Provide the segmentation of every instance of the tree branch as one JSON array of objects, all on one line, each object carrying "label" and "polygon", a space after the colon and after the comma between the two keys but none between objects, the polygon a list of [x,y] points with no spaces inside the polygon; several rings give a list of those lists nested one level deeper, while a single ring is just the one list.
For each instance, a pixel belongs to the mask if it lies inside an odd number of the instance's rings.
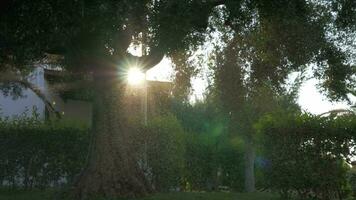
[{"label": "tree branch", "polygon": [[356,90],[353,90],[348,88],[347,91],[352,95],[356,97]]},{"label": "tree branch", "polygon": [[329,114],[343,114],[341,113],[350,114],[356,114],[352,111],[347,109],[336,109],[323,113],[322,113],[317,116],[323,116]]},{"label": "tree branch", "polygon": [[131,53],[126,52],[126,53],[125,57],[131,62],[136,64],[141,67],[141,69],[145,72],[160,63],[164,56],[164,53],[159,51],[152,51],[149,55],[141,56],[142,57],[132,55]]},{"label": "tree branch", "polygon": [[203,0],[204,3],[204,1],[208,3],[212,6],[214,7],[225,4],[226,2],[226,0],[210,0],[206,1],[208,0]]},{"label": "tree branch", "polygon": [[158,48],[157,47],[155,48],[151,48],[151,50],[148,55],[139,56],[135,56],[130,53],[126,51],[121,53],[120,52],[116,52],[113,56],[113,59],[114,63],[119,63],[124,61],[130,63],[137,65],[141,68],[144,72],[152,68],[156,65],[162,60],[164,56],[164,52]]},{"label": "tree branch", "polygon": [[19,76],[12,73],[5,73],[7,74],[2,74],[0,77],[0,82],[6,83],[7,82],[14,82],[19,84],[23,86],[24,88],[32,90],[45,104],[56,116],[59,120],[61,118],[61,114],[53,107],[52,103],[48,100],[43,92],[35,85],[26,80]]},{"label": "tree branch", "polygon": [[[139,65],[140,67],[141,65],[142,70],[146,71],[150,69],[156,65],[162,60],[164,56],[164,52],[157,47],[156,48],[152,48],[150,54],[146,56],[140,56],[142,57],[135,56],[127,52],[125,52],[124,57],[128,59],[131,62]],[[214,7],[225,4],[226,2],[226,0],[203,0],[203,3],[206,3],[208,6],[213,8]]]},{"label": "tree branch", "polygon": [[21,80],[23,81],[18,81],[18,83],[31,90],[44,102],[46,106],[52,110],[52,111],[56,116],[59,120],[61,118],[61,114],[54,108],[51,102],[49,102],[49,101],[39,88],[35,85],[31,83],[26,80]]}]

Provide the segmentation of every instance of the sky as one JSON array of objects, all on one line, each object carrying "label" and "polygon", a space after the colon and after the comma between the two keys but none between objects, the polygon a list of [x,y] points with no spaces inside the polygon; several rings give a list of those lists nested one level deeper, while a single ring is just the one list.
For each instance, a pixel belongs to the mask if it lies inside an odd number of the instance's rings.
[{"label": "sky", "polygon": [[[351,107],[346,103],[348,102],[332,102],[330,101],[323,95],[317,90],[316,86],[318,82],[316,79],[312,79],[304,83],[300,90],[299,94],[298,103],[302,108],[303,109],[310,112],[314,114],[319,114],[324,113],[331,110],[338,109],[347,109]],[[353,102],[355,102],[355,98],[352,98]]]}]

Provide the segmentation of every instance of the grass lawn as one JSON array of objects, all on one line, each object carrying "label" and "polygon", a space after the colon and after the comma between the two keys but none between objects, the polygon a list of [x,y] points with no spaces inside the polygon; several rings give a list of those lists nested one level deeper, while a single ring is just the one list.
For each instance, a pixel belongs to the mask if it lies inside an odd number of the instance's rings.
[{"label": "grass lawn", "polygon": [[144,198],[144,200],[277,200],[278,198],[274,195],[267,193],[255,193],[251,194],[237,193],[211,192],[213,193],[208,192],[206,193],[176,193],[158,194],[151,197]]},{"label": "grass lawn", "polygon": [[[278,200],[279,198],[275,195],[268,193],[255,193],[251,194],[237,193],[213,192],[202,193],[182,192],[176,193],[166,193],[158,194],[144,198],[138,199],[136,200]],[[51,200],[55,199],[55,192],[47,191],[46,192],[42,191],[12,191],[0,190],[0,200]]]}]

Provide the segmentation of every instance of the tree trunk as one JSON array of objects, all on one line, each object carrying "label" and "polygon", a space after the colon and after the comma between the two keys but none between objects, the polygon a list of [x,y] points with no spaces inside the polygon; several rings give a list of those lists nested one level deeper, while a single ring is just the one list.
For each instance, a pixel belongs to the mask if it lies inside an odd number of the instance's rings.
[{"label": "tree trunk", "polygon": [[254,192],[255,190],[255,176],[254,171],[255,153],[254,146],[252,141],[250,140],[252,139],[248,139],[246,142],[245,155],[245,188],[246,192]]},{"label": "tree trunk", "polygon": [[146,195],[152,191],[142,171],[140,170],[131,150],[129,139],[129,129],[127,123],[125,108],[123,100],[125,89],[124,84],[114,80],[107,80],[109,77],[95,77],[95,95],[93,105],[93,119],[92,138],[87,165],[85,169],[78,177],[74,184],[74,194],[76,199],[85,199],[93,196],[116,197],[134,197]]}]

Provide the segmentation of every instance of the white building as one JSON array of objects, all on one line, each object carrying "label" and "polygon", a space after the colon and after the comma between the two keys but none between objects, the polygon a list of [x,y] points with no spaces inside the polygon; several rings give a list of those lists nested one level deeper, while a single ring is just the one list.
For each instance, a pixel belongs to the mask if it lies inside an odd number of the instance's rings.
[{"label": "white building", "polygon": [[[92,110],[90,102],[81,101],[75,100],[68,100],[64,101],[59,95],[52,91],[49,82],[45,78],[45,71],[43,68],[37,67],[32,74],[28,76],[28,80],[33,84],[40,88],[50,102],[52,102],[53,107],[62,114],[64,120],[68,119],[86,123],[91,124],[91,116]],[[22,93],[24,97],[14,97],[10,95],[6,96],[0,91],[0,116],[12,118],[21,115],[25,115],[30,116],[34,108],[35,108],[42,119],[48,117],[46,113],[46,108],[45,104],[32,90],[23,88]]]}]

